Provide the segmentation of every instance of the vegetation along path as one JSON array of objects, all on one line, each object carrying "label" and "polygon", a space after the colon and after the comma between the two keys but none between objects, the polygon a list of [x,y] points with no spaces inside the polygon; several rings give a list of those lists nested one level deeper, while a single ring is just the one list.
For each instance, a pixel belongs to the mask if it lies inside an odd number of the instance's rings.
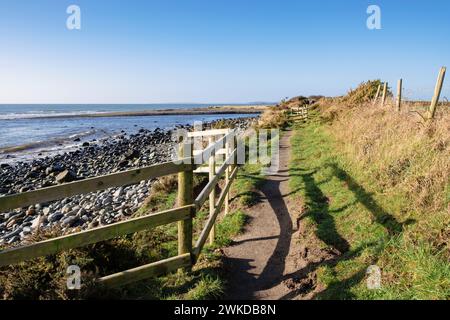
[{"label": "vegetation along path", "polygon": [[289,174],[290,140],[292,131],[287,131],[280,139],[280,162],[279,173],[265,177],[265,182],[260,184],[257,191],[259,195],[259,203],[251,208],[247,213],[250,220],[244,233],[236,238],[233,246],[224,249],[226,258],[225,262],[226,270],[233,274],[229,278],[227,297],[235,299],[280,299],[290,297],[289,275],[298,269],[296,254],[299,252],[297,237],[295,235],[295,216],[287,199],[289,195]]}]

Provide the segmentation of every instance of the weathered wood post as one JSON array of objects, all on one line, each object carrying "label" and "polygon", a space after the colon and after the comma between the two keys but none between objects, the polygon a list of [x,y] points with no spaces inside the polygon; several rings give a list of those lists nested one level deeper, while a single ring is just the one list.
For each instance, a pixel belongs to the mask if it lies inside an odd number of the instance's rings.
[{"label": "weathered wood post", "polygon": [[387,94],[388,82],[385,82],[384,85],[382,98],[381,105],[383,106],[385,105],[386,97],[387,99]]},{"label": "weathered wood post", "polygon": [[378,101],[379,96],[381,91],[381,84],[379,84],[375,97],[373,102],[373,106],[375,106],[377,101]]},{"label": "weathered wood post", "polygon": [[232,161],[233,161],[231,165],[231,172],[233,172],[237,166],[238,164],[238,142],[236,132],[236,130],[233,135],[231,148],[231,152],[232,152],[236,151],[235,156],[234,156]]},{"label": "weathered wood post", "polygon": [[429,109],[428,115],[428,119],[430,119],[434,118],[436,110],[437,105],[439,101],[442,88],[445,76],[446,71],[446,67],[442,67],[438,76],[433,98]]},{"label": "weathered wood post", "polygon": [[402,79],[400,79],[398,80],[397,91],[397,100],[396,102],[397,112],[400,112],[401,108],[402,90]]},{"label": "weathered wood post", "polygon": [[[212,181],[214,179],[216,166],[215,156],[216,154],[215,147],[210,154],[209,163],[209,181]],[[214,215],[215,205],[215,188],[213,188],[209,196],[209,213],[210,217]],[[210,232],[209,239],[209,243],[213,245],[215,238],[215,224],[214,224]],[[215,143],[215,137],[210,135],[209,140],[209,144],[211,145]]]},{"label": "weathered wood post", "polygon": [[[193,191],[193,170],[191,170],[178,173],[178,193],[177,204],[179,207],[193,204],[194,200]],[[179,255],[192,252],[193,225],[192,220],[193,213],[190,219],[184,220],[178,222],[178,251]],[[190,158],[191,163],[193,164],[193,146],[191,141],[186,136],[186,140],[180,139],[179,156],[185,158]]]},{"label": "weathered wood post", "polygon": [[[231,153],[230,144],[229,138],[227,138],[225,142],[225,151],[226,149],[225,156],[225,161],[227,161]],[[229,192],[228,192],[225,197],[225,215],[228,215],[229,213]],[[230,166],[229,164],[225,172],[225,185],[228,185],[229,181],[230,173]],[[228,134],[230,131],[229,129]]]}]

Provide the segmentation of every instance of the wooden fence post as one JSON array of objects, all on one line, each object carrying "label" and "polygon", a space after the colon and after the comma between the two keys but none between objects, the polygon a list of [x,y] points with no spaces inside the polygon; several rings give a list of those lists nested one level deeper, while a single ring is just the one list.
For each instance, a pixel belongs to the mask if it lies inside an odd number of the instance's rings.
[{"label": "wooden fence post", "polygon": [[397,100],[396,104],[397,108],[397,111],[400,112],[401,108],[402,90],[402,79],[400,79],[398,80],[397,91]]},{"label": "wooden fence post", "polygon": [[379,95],[381,91],[381,84],[379,84],[375,97],[373,102],[373,106],[375,106],[377,101],[379,97]]},{"label": "wooden fence post", "polygon": [[430,119],[434,118],[436,110],[437,105],[439,101],[442,88],[445,76],[446,71],[446,67],[442,67],[439,74],[436,85],[433,98],[429,109],[428,115],[428,119]]},{"label": "wooden fence post", "polygon": [[[226,149],[225,156],[225,162],[231,154],[230,143],[228,138],[226,142],[225,140],[225,151]],[[228,192],[225,197],[225,215],[228,215],[229,213],[229,192]],[[225,173],[225,185],[228,185],[229,181],[230,173],[230,166],[228,166]]]},{"label": "wooden fence post", "polygon": [[382,98],[381,105],[384,106],[385,104],[386,99],[387,95],[387,92],[388,82],[385,82],[384,85]]},{"label": "wooden fence post", "polygon": [[[193,204],[194,200],[193,191],[193,170],[180,172],[178,175],[178,194],[177,205],[180,207]],[[190,219],[178,222],[178,251],[179,255],[190,253],[192,254],[192,247],[193,229],[192,214]],[[187,137],[188,141],[184,140],[180,141],[180,157],[189,157],[193,162],[193,146]]]},{"label": "wooden fence post", "polygon": [[[215,150],[214,149],[211,153],[209,160],[209,181],[211,181],[214,179],[216,168],[215,154]],[[209,215],[210,217],[214,215],[215,207],[215,189],[214,187],[209,196]],[[215,238],[215,224],[214,224],[210,232],[209,239],[209,243],[213,245]],[[209,139],[209,145],[214,144],[215,140],[215,136],[210,136]]]}]

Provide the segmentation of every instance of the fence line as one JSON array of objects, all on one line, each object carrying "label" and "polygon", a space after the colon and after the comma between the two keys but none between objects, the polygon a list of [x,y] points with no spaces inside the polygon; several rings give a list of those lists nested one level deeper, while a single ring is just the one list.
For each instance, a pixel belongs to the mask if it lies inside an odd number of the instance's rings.
[{"label": "fence line", "polygon": [[[445,77],[446,71],[446,67],[441,67],[439,72],[434,91],[430,106],[428,108],[424,117],[419,113],[422,117],[422,118],[430,120],[434,118],[436,114],[436,110],[439,103]],[[395,103],[396,110],[400,113],[402,101],[403,85],[403,79],[399,79],[397,86],[397,95]],[[382,97],[381,105],[384,107],[387,96],[388,83],[384,81],[384,87]],[[373,101],[373,105],[376,105],[379,96],[381,85],[379,85],[375,97]]]},{"label": "fence line", "polygon": [[[178,222],[178,255],[170,258],[100,278],[100,282],[108,286],[118,286],[160,275],[179,269],[193,266],[198,259],[208,237],[214,242],[214,226],[218,216],[225,202],[228,202],[230,188],[237,175],[238,168],[236,164],[237,156],[237,144],[236,131],[228,129],[218,129],[214,130],[190,132],[182,141],[178,160],[141,168],[83,180],[13,195],[0,197],[0,212],[3,211],[56,200],[80,194],[138,183],[141,181],[178,173],[178,189],[177,208],[167,210],[89,230],[63,236],[16,248],[0,251],[0,267],[32,259],[91,244],[167,224]],[[192,246],[193,234],[192,221],[208,197],[210,197],[210,215],[194,247]],[[193,197],[193,177],[195,170],[204,163],[206,158],[209,164],[209,182],[195,200]],[[210,137],[210,144],[204,150],[194,150],[193,138]],[[226,184],[221,193],[217,203],[213,197],[215,188],[224,174]],[[225,155],[225,160],[216,172],[215,159],[217,155]]]}]

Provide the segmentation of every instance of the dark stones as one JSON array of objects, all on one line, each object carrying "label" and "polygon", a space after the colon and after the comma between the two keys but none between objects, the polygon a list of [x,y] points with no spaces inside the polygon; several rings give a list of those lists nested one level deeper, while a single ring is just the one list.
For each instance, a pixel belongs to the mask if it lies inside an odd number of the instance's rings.
[{"label": "dark stones", "polygon": [[125,160],[132,160],[138,158],[139,158],[140,154],[140,151],[136,149],[132,149],[134,150],[128,150],[130,151],[126,152],[124,156]]},{"label": "dark stones", "polygon": [[59,183],[64,183],[71,182],[77,179],[76,174],[71,170],[64,170],[63,172],[59,173],[56,177],[56,181]]}]

